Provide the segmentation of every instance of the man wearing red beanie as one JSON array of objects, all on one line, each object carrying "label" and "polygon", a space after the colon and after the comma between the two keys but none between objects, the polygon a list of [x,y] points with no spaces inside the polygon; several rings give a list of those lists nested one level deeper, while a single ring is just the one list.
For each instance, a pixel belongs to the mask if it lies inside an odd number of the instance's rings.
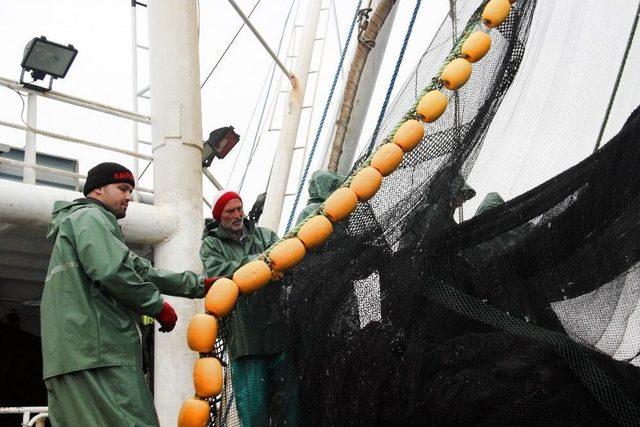
[{"label": "man wearing red beanie", "polygon": [[[284,312],[281,306],[282,286],[277,282],[272,282],[252,294],[240,296],[233,311],[221,320],[221,333],[229,353],[232,383],[236,398],[236,404],[241,424],[245,427],[273,425],[295,426],[300,424],[298,413],[298,394],[296,376],[288,351],[288,336],[284,319]],[[235,191],[223,190],[214,197],[212,211],[213,219],[206,223],[200,254],[207,276],[230,276],[240,267],[250,261],[279,239],[273,231],[255,225],[245,218],[242,199]]]}]

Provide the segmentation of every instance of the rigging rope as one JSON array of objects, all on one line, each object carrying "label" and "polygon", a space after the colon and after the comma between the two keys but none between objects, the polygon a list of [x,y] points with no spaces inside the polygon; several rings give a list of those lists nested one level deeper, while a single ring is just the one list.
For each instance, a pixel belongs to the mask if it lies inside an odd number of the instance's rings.
[{"label": "rigging rope", "polygon": [[[246,136],[249,132],[253,119],[262,99],[263,94],[268,98],[269,94],[267,90],[266,95],[264,90],[271,78],[269,75],[273,72],[271,70],[266,76],[263,83],[259,93],[260,94],[258,99],[256,102],[251,114],[250,119],[245,131]],[[248,138],[243,138],[237,153],[235,157],[233,165],[231,170],[227,178],[224,188],[228,188],[232,177],[233,177],[240,155],[247,139]],[[275,67],[275,62],[271,67]],[[258,128],[261,123],[258,123]]]},{"label": "rigging rope", "polygon": [[[460,117],[460,107],[459,92],[455,91],[453,94],[454,100],[454,128],[456,147],[457,150],[461,142]],[[452,38],[453,46],[455,47],[458,31],[457,27],[456,0],[450,0],[450,9],[449,14],[452,24]],[[463,203],[458,207],[458,219],[460,223],[464,221]]]},{"label": "rigging rope", "polygon": [[[249,157],[246,164],[238,189],[239,193],[241,191],[247,174],[248,169],[251,163],[259,141],[258,135],[261,127],[272,86],[275,69],[275,62],[272,66],[271,75],[269,81],[269,85],[267,89],[267,94],[265,98],[256,130],[254,134],[253,141]],[[281,50],[282,44],[289,20],[294,6],[297,0],[292,0],[283,28],[279,41],[276,55],[279,55]]]},{"label": "rigging rope", "polygon": [[640,15],[640,2],[639,2],[635,17],[628,40],[628,41],[619,70],[609,102],[597,140],[596,144],[594,148],[594,153],[598,150],[600,146],[604,131],[606,127],[609,117],[624,70],[626,63],[634,38]]},{"label": "rigging rope", "polygon": [[[216,63],[205,79],[201,86],[201,90],[207,82],[228,51],[234,42],[245,25],[244,21],[241,26],[240,26],[232,39],[229,43]],[[259,4],[261,0],[257,0],[255,4],[250,12],[247,17],[247,19],[250,18],[253,13]]]},{"label": "rigging rope", "polygon": [[292,209],[290,213],[285,232],[289,230],[292,224],[304,185],[314,156],[328,111],[343,65],[346,54],[361,8],[362,0],[359,0],[353,17],[348,35],[344,45],[335,75],[332,84],[314,140],[303,173],[299,183]]},{"label": "rigging rope", "polygon": [[405,35],[402,47],[401,48],[398,59],[395,66],[394,72],[390,81],[386,95],[380,112],[377,121],[374,131],[367,148],[367,154],[370,154],[380,129],[381,124],[386,111],[395,83],[405,52],[417,15],[421,2],[421,0],[417,0],[414,9],[413,14]]}]

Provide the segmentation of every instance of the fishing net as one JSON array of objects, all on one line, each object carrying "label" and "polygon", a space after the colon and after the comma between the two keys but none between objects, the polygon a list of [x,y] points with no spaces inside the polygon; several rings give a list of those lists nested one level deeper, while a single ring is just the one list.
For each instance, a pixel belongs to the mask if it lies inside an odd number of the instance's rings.
[{"label": "fishing net", "polygon": [[[453,215],[489,127],[521,64],[537,2],[530,0],[516,1],[507,21],[491,32],[492,46],[488,55],[474,66],[471,80],[455,95],[448,91],[450,106],[439,120],[426,126],[424,141],[406,156],[397,171],[385,178],[377,195],[336,227],[331,238],[273,286],[281,291],[269,303],[279,305],[287,317],[291,344],[290,354],[298,382],[298,410],[303,425],[543,425],[640,424],[639,328],[640,266],[640,175],[636,172],[640,159],[640,111],[634,112],[617,136],[592,156],[532,190],[458,224]],[[446,19],[387,114],[375,145],[381,145],[430,84],[453,48],[451,23]],[[232,391],[228,386],[225,397],[215,405],[217,423],[238,425]],[[473,21],[484,2],[470,1],[459,4],[458,19],[462,24]]]}]

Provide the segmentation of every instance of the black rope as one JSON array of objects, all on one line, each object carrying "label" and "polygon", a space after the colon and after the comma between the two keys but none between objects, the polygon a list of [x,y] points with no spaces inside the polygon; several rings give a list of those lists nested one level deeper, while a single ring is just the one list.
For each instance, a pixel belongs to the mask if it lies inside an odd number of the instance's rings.
[{"label": "black rope", "polygon": [[[201,86],[201,90],[222,60],[230,48],[245,25],[245,22],[243,22],[228,45],[225,49],[220,57],[207,76]],[[255,4],[250,12],[247,17],[249,19],[259,4],[261,0],[257,0]]]},{"label": "black rope", "polygon": [[640,15],[640,2],[639,2],[635,17],[628,40],[626,48],[614,86],[600,131],[594,149],[594,153],[598,150],[600,146],[604,131],[608,122],[609,117],[624,70],[630,49],[633,41]]}]

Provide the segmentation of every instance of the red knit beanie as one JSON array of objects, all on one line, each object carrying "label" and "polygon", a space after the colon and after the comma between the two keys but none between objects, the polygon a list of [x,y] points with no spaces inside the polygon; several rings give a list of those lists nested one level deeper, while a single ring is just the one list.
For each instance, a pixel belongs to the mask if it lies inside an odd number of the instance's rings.
[{"label": "red knit beanie", "polygon": [[223,211],[225,206],[230,200],[237,199],[242,200],[239,194],[233,191],[229,190],[222,190],[217,193],[212,202],[212,215],[215,220],[219,222]]}]

